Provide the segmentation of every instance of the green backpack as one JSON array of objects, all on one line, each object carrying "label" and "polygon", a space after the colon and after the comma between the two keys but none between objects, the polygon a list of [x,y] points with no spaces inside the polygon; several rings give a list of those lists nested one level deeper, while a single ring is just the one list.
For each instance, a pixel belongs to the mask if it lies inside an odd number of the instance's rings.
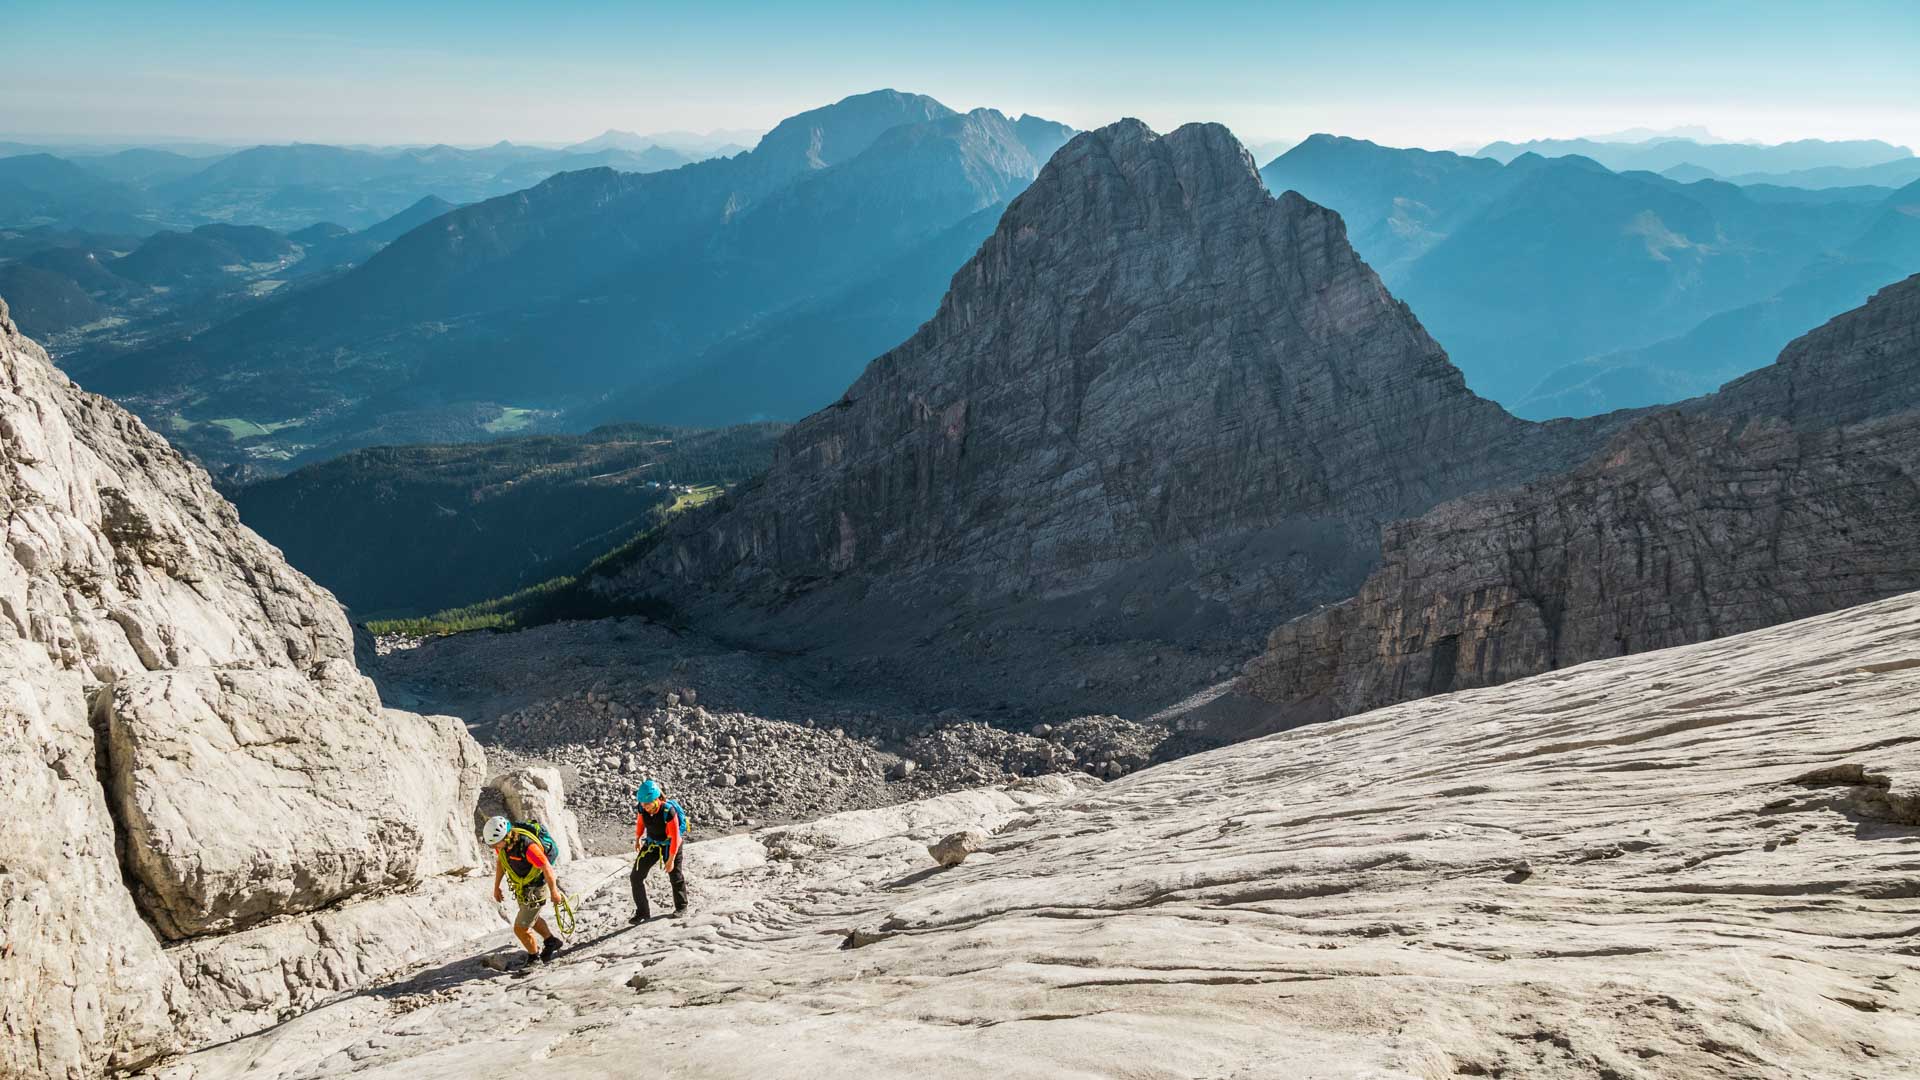
[{"label": "green backpack", "polygon": [[[543,848],[548,864],[552,865],[557,857],[557,843],[547,828],[538,821],[512,822],[508,836],[511,841],[515,833],[521,834],[530,842],[538,842]],[[516,874],[504,851],[498,854],[508,877],[518,886],[526,884],[539,870],[530,864],[525,875]]]}]

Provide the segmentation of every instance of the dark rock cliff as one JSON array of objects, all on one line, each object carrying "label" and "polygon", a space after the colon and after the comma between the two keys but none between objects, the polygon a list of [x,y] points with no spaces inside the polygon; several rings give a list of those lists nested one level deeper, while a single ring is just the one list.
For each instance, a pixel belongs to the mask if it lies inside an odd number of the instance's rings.
[{"label": "dark rock cliff", "polygon": [[909,340],[874,361],[838,403],[794,426],[765,477],[712,511],[686,520],[611,586],[618,592],[660,598],[734,635],[807,647],[837,640],[867,651],[1020,625],[1066,634],[1181,643],[1230,640],[1350,591],[1376,560],[1378,525],[1456,495],[1570,466],[1592,450],[1605,423],[1528,425],[1469,392],[1444,352],[1350,248],[1339,216],[1296,195],[1269,196],[1246,152],[1222,126],[1193,124],[1161,137],[1134,120],[1079,136],[1058,152],[953,282],[936,315]]},{"label": "dark rock cliff", "polygon": [[1357,712],[1434,693],[1494,684],[1591,660],[1704,640],[1819,614],[1920,587],[1920,353],[1920,280],[1917,275],[1788,345],[1776,363],[1675,409],[1639,419],[1571,474],[1449,503],[1384,530],[1383,563],[1352,598],[1277,627],[1264,654],[1248,665],[1239,688],[1261,703],[1244,735]]}]

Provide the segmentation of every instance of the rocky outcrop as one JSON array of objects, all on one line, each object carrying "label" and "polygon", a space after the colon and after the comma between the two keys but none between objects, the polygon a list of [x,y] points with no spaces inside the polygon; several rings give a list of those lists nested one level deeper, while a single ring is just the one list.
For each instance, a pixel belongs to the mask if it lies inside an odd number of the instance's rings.
[{"label": "rocky outcrop", "polygon": [[561,775],[558,769],[547,767],[524,767],[495,776],[487,782],[487,787],[498,793],[510,818],[516,821],[538,822],[546,826],[556,843],[555,863],[564,863],[584,856],[585,848],[576,814],[567,807]]},{"label": "rocky outcrop", "polygon": [[1595,659],[1696,642],[1847,607],[1920,587],[1920,482],[1920,277],[1914,277],[1792,343],[1774,364],[1675,410],[1638,420],[1585,465],[1562,477],[1453,502],[1384,530],[1382,567],[1348,600],[1275,628],[1264,653],[1248,665],[1239,687],[1262,704],[1240,735],[1361,711],[1421,696],[1498,683]]},{"label": "rocky outcrop", "polygon": [[[1470,393],[1442,350],[1349,247],[1340,217],[1296,195],[1269,196],[1245,151],[1222,126],[1193,124],[1161,137],[1134,120],[1078,136],[1057,153],[957,276],[936,314],[913,338],[874,361],[838,403],[798,423],[780,442],[770,471],[710,513],[691,515],[607,589],[618,596],[663,598],[695,617],[725,618],[727,631],[808,644],[850,639],[875,652],[983,622],[1189,643],[1226,637],[1349,592],[1376,559],[1377,525],[1461,493],[1571,465],[1595,445],[1599,424],[1527,425]],[[1023,674],[1027,683],[1059,681],[1052,670]]]},{"label": "rocky outcrop", "polygon": [[456,809],[475,805],[484,759],[458,719],[382,711],[369,683],[353,677],[330,694],[298,671],[195,668],[124,676],[100,695],[112,788],[143,907],[162,933],[173,939],[242,926],[273,916],[314,910],[350,897],[415,882],[480,862],[469,817]]},{"label": "rocky outcrop", "polygon": [[479,859],[470,819],[482,769],[480,750],[456,722],[382,710],[370,683],[354,668],[352,639],[342,609],[244,526],[202,473],[121,408],[73,386],[0,308],[0,661],[7,669],[0,721],[19,735],[0,747],[0,808],[22,827],[0,880],[7,940],[0,954],[0,1075],[88,1076],[169,1053],[203,1010],[163,953],[161,942],[313,910],[370,892],[402,889]]}]

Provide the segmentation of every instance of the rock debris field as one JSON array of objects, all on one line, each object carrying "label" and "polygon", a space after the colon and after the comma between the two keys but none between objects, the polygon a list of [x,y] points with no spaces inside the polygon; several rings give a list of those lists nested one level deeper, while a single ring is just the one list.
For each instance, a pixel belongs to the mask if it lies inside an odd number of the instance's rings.
[{"label": "rock debris field", "polygon": [[[470,947],[393,984],[172,1063],[160,1073],[174,1080],[356,1076],[427,1080],[536,1069],[545,1077],[656,1076],[1352,1077],[1893,1078],[1920,1073],[1920,594],[1737,637],[1593,664],[1496,687],[1415,702],[1191,756],[1110,781],[1052,779],[1049,796],[985,789],[770,833],[707,840],[689,852],[694,914],[627,930],[621,878],[588,902],[576,946],[563,962],[521,977],[491,971]],[[939,868],[926,845],[969,826],[985,839],[960,865]]]},{"label": "rock debris field", "polygon": [[798,661],[728,648],[639,619],[556,624],[512,634],[475,633],[429,640],[382,638],[371,669],[390,703],[412,702],[472,719],[493,771],[523,765],[554,765],[563,771],[570,806],[581,816],[589,848],[602,853],[625,849],[632,832],[632,791],[640,779],[655,777],[688,809],[701,835],[812,818],[844,810],[881,806],[1009,779],[1072,772],[1113,780],[1200,745],[1170,726],[1095,715],[1011,730],[950,710],[931,714],[889,697],[850,695]]}]

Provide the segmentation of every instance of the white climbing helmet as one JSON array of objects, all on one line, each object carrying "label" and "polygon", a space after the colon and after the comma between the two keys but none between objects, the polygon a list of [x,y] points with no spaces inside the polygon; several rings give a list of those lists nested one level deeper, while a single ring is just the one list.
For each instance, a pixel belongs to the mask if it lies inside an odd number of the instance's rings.
[{"label": "white climbing helmet", "polygon": [[488,847],[492,847],[505,840],[511,829],[511,823],[506,817],[497,815],[488,819],[483,828],[482,833],[483,841]]}]

